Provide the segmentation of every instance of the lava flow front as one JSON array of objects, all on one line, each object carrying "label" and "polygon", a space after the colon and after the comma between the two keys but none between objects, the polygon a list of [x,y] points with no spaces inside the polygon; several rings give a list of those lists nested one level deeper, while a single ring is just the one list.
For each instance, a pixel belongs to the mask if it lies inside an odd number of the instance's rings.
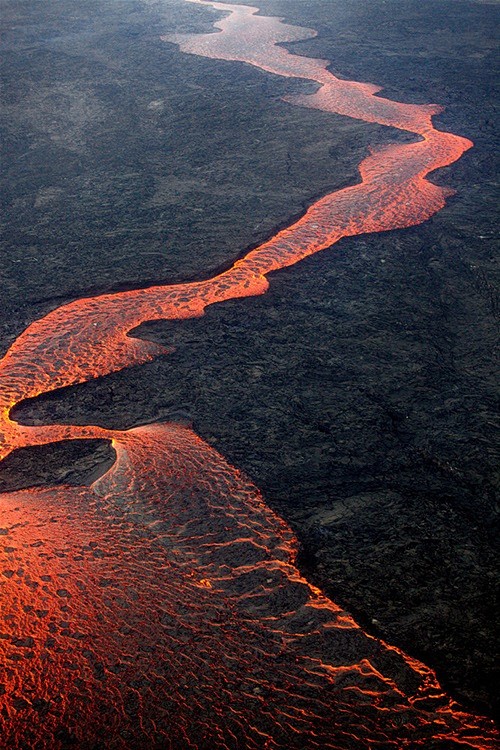
[{"label": "lava flow front", "polygon": [[439,108],[395,103],[377,96],[375,86],[338,80],[327,70],[327,62],[291,54],[277,43],[307,38],[314,33],[257,15],[256,8],[209,3],[228,15],[216,24],[220,33],[171,37],[185,52],[248,63],[279,75],[309,79],[319,84],[317,93],[287,98],[290,102],[408,130],[422,138],[416,143],[389,146],[371,154],[360,166],[360,183],[319,199],[300,220],[236,262],[231,269],[207,281],[96,296],[66,304],[28,326],[1,361],[0,458],[21,447],[80,438],[101,438],[111,441],[117,455],[113,467],[90,487],[33,489],[0,495],[1,621],[0,736],[8,748],[165,748],[207,750],[440,747],[494,748],[496,735],[489,721],[464,713],[441,691],[432,670],[363,632],[353,620],[300,575],[295,565],[296,542],[289,528],[268,509],[256,488],[186,426],[159,424],[123,431],[72,425],[22,426],[11,418],[11,409],[23,399],[149,361],[167,350],[127,334],[143,321],[154,319],[182,319],[201,315],[208,304],[265,293],[268,274],[335,243],[340,237],[418,224],[443,207],[448,192],[425,179],[432,170],[452,163],[472,144],[466,139],[434,129],[430,118]]}]

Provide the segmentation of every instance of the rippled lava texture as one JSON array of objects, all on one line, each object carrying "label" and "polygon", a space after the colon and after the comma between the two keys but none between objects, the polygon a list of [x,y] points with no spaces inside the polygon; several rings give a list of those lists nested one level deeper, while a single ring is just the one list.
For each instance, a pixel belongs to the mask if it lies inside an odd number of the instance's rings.
[{"label": "rippled lava texture", "polygon": [[206,307],[226,300],[263,295],[268,289],[267,275],[328,247],[343,237],[411,226],[423,222],[442,208],[452,191],[428,182],[428,172],[453,163],[473,144],[467,139],[435,129],[431,119],[439,107],[398,103],[378,96],[374,85],[342,81],[328,71],[326,62],[290,53],[277,43],[308,38],[314,33],[260,15],[254,8],[208,3],[226,15],[216,25],[222,33],[175,35],[163,38],[192,54],[253,65],[280,76],[306,79],[320,85],[314,93],[286,96],[286,102],[411,131],[421,139],[376,149],[360,164],[360,183],[331,193],[314,203],[301,218],[243,256],[227,270],[204,281],[98,295],[63,305],[30,325],[12,345],[0,363],[2,459],[19,448],[75,439],[108,439],[117,454],[115,464],[89,487],[31,489],[1,495],[3,556],[1,656],[6,669],[0,702],[0,725],[9,747],[53,748],[75,743],[80,747],[291,748],[447,747],[494,748],[496,735],[489,721],[464,712],[442,691],[432,670],[362,631],[350,617],[301,576],[296,567],[296,541],[291,531],[264,503],[257,489],[186,425],[157,424],[120,431],[89,425],[21,425],[10,414],[21,400],[147,362],[169,352],[165,346],[129,335],[140,324],[149,320],[181,320],[203,316]]}]

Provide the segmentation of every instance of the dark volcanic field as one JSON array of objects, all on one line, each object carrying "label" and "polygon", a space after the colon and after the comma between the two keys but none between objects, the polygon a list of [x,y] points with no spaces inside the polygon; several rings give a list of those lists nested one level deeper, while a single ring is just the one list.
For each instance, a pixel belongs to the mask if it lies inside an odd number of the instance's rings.
[{"label": "dark volcanic field", "polygon": [[[384,94],[396,100],[445,104],[439,126],[472,139],[476,146],[457,164],[433,178],[458,190],[445,209],[425,225],[407,230],[353,238],[272,277],[268,295],[210,308],[204,319],[142,326],[144,335],[176,345],[176,353],[150,364],[39,399],[18,409],[17,417],[27,422],[87,422],[122,428],[157,419],[189,419],[198,433],[255,481],[272,507],[292,524],[304,546],[302,563],[310,578],[354,613],[364,627],[433,666],[449,692],[480,711],[494,711],[495,542],[497,531],[494,440],[495,388],[493,353],[499,324],[494,259],[493,27],[498,5],[457,0],[290,0],[262,2],[261,10],[319,30],[318,39],[294,45],[294,50],[332,60],[332,70],[343,77],[385,85]],[[1,346],[3,351],[28,323],[65,301],[100,291],[207,277],[302,212],[315,198],[357,180],[357,166],[371,144],[408,136],[390,129],[285,104],[279,96],[302,86],[242,65],[183,55],[158,37],[171,31],[208,31],[215,12],[177,0],[54,0],[42,3],[5,0],[2,12],[6,29],[3,74],[3,256],[1,266]],[[19,451],[2,465],[1,489],[57,482],[85,482],[111,454],[107,446],[93,442]]]}]

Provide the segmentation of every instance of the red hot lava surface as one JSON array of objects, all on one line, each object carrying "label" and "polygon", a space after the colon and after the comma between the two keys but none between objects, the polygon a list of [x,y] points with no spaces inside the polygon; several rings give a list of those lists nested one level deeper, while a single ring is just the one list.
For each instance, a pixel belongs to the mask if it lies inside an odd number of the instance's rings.
[{"label": "red hot lava surface", "polygon": [[117,455],[115,465],[90,487],[33,489],[0,495],[0,651],[3,675],[0,679],[0,736],[6,747],[55,750],[72,745],[82,748],[191,748],[198,750],[353,748],[493,748],[497,738],[489,721],[463,712],[440,688],[432,671],[394,648],[368,635],[344,612],[302,577],[295,566],[296,542],[289,528],[267,508],[256,488],[186,426],[158,424],[117,432],[94,426],[54,425],[22,426],[9,417],[12,408],[23,399],[148,361],[167,350],[127,334],[144,320],[188,318],[201,315],[208,304],[265,293],[268,273],[334,244],[340,237],[415,225],[441,209],[449,192],[426,181],[428,172],[457,160],[471,142],[433,129],[431,116],[438,108],[395,103],[374,96],[375,86],[336,80],[326,69],[327,62],[295,56],[275,43],[310,37],[314,33],[256,15],[257,9],[212,2],[213,7],[228,12],[216,34],[172,38],[185,52],[246,62],[281,75],[309,78],[321,86],[316,94],[292,98],[295,103],[406,129],[423,137],[418,143],[391,146],[373,153],[360,165],[361,183],[321,198],[300,220],[239,260],[230,270],[207,281],[103,295],[66,304],[27,327],[1,361],[0,458],[21,447],[77,438],[110,439]]}]

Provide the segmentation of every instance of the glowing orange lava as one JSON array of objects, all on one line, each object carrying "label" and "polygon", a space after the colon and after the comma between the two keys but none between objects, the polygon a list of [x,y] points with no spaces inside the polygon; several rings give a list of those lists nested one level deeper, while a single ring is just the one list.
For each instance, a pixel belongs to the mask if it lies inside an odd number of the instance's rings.
[{"label": "glowing orange lava", "polygon": [[315,33],[256,15],[257,8],[209,3],[229,15],[216,24],[221,33],[171,37],[186,52],[252,64],[274,73],[317,81],[320,87],[314,95],[292,97],[295,103],[408,130],[423,138],[414,144],[390,146],[372,153],[360,166],[361,183],[321,198],[300,220],[236,262],[231,269],[207,281],[103,295],[74,301],[31,324],[16,340],[1,362],[0,458],[21,447],[77,438],[108,438],[116,451],[116,464],[90,487],[33,489],[0,495],[1,601],[0,650],[4,674],[0,679],[0,734],[9,748],[55,749],[74,744],[80,748],[192,748],[200,750],[352,748],[495,747],[495,734],[490,721],[464,713],[441,690],[432,670],[363,632],[354,620],[302,577],[295,566],[296,542],[291,530],[267,508],[256,488],[188,428],[164,423],[118,432],[94,426],[54,425],[22,426],[10,418],[11,408],[24,399],[148,361],[167,351],[155,344],[128,336],[144,320],[194,318],[215,302],[265,293],[268,272],[288,266],[346,236],[415,225],[442,208],[450,192],[427,181],[430,171],[452,163],[472,144],[464,138],[435,130],[430,119],[438,107],[399,104],[376,96],[375,86],[338,80],[327,71],[327,62],[294,55],[276,43],[307,38]]}]

